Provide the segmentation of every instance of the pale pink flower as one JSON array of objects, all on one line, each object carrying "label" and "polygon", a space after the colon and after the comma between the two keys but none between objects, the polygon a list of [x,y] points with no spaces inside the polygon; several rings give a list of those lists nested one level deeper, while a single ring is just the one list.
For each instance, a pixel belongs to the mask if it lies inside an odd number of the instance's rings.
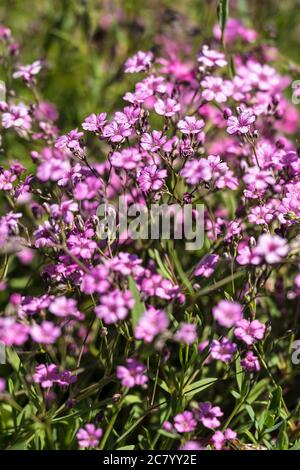
[{"label": "pale pink flower", "polygon": [[263,257],[268,264],[273,264],[281,262],[284,257],[286,257],[289,251],[289,246],[287,240],[282,238],[277,235],[272,235],[265,233],[259,236],[257,244],[255,248],[255,253]]},{"label": "pale pink flower", "polygon": [[226,300],[221,300],[213,309],[213,315],[215,319],[220,325],[225,327],[230,328],[236,324],[242,317],[242,306],[237,302],[230,301]]},{"label": "pale pink flower", "polygon": [[58,338],[61,334],[61,330],[60,327],[54,325],[52,322],[44,320],[40,325],[33,325],[30,329],[30,334],[32,338],[36,343],[47,344],[53,344]]},{"label": "pale pink flower", "polygon": [[157,114],[162,115],[167,117],[171,117],[175,115],[176,113],[180,111],[181,108],[179,103],[175,100],[171,98],[167,98],[163,100],[159,99],[154,103],[154,108]]}]

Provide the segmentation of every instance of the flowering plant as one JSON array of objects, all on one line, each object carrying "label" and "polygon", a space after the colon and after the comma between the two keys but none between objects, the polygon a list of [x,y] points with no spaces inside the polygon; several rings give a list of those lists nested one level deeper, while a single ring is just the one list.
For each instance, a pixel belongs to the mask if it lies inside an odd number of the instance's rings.
[{"label": "flowering plant", "polygon": [[[174,40],[167,39],[160,52],[139,51],[127,59],[122,71],[135,77],[135,84],[123,95],[123,106],[112,114],[95,108],[73,129],[61,131],[56,106],[40,97],[39,80],[48,73],[46,61],[38,60],[24,66],[10,28],[0,26],[4,94],[0,102],[3,157],[0,173],[1,209],[0,223],[1,289],[0,342],[4,345],[6,362],[0,369],[0,415],[4,417],[0,439],[3,449],[20,445],[27,449],[57,448],[140,449],[227,449],[239,443],[281,449],[299,445],[298,428],[299,413],[293,380],[294,371],[290,356],[297,327],[299,296],[300,151],[294,136],[298,128],[299,114],[284,94],[292,78],[280,72],[269,48],[260,44],[256,33],[240,21],[230,19],[224,36],[217,25],[210,45],[200,44],[195,57]],[[129,208],[131,204],[147,207],[154,203],[167,205],[168,209],[190,205],[197,222],[196,203],[204,205],[204,244],[193,251],[185,250],[185,239],[142,237],[135,240],[130,232],[102,238],[99,228],[98,206],[113,204],[121,195]],[[248,47],[232,56],[220,43],[221,36],[228,46],[239,40]],[[12,138],[26,149],[26,162],[18,160]],[[117,213],[117,226],[122,214]]]}]

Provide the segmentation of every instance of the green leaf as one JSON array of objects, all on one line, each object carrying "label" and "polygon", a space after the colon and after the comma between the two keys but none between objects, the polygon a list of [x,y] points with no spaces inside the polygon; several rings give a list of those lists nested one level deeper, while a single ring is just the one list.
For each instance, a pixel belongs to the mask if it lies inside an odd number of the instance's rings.
[{"label": "green leaf", "polygon": [[195,382],[189,385],[184,388],[184,392],[187,398],[190,398],[207,388],[208,388],[214,384],[219,379],[218,378],[211,378],[206,378]]},{"label": "green leaf", "polygon": [[134,280],[131,276],[129,279],[129,287],[135,302],[134,306],[132,309],[132,319],[133,327],[135,327],[143,313],[144,313],[146,309],[145,304],[141,301],[140,297],[140,293]]},{"label": "green leaf", "polygon": [[252,389],[247,399],[247,403],[252,404],[262,393],[267,391],[267,384],[269,383],[269,379],[267,378],[265,378],[258,382]]},{"label": "green leaf", "polygon": [[135,448],[135,446],[133,445],[129,445],[121,447],[120,447],[115,450],[134,450]]},{"label": "green leaf", "polygon": [[219,23],[221,30],[221,39],[223,46],[224,44],[224,35],[229,12],[229,4],[228,0],[220,0],[218,1],[217,10],[217,14]]},{"label": "green leaf", "polygon": [[240,361],[240,357],[238,357],[235,362],[236,370],[236,380],[238,387],[239,392],[243,391],[242,390],[243,381],[245,376],[245,374],[243,369],[241,366]]}]

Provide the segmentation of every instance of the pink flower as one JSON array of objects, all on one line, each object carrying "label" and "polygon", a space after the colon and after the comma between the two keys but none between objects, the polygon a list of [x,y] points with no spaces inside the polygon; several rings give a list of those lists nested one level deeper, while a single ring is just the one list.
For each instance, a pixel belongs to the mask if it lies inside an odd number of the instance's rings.
[{"label": "pink flower", "polygon": [[236,117],[237,116],[230,116],[227,121],[227,132],[230,134],[235,134],[239,132],[243,134],[249,133],[251,124],[253,124],[256,118],[251,109],[244,109],[246,110],[242,110],[240,114]]},{"label": "pink flower", "polygon": [[213,315],[215,319],[220,325],[225,327],[230,328],[236,324],[242,317],[242,307],[239,303],[231,301],[225,300],[221,300],[213,309]]},{"label": "pink flower", "polygon": [[259,320],[249,321],[245,319],[241,319],[236,323],[234,333],[237,338],[243,341],[248,345],[252,345],[256,340],[261,340],[264,336],[265,331],[266,327]]},{"label": "pink flower", "polygon": [[256,166],[248,168],[243,180],[247,185],[250,189],[252,192],[254,189],[258,191],[265,190],[269,185],[273,185],[275,182],[274,178],[269,170],[262,170]]},{"label": "pink flower", "polygon": [[162,115],[167,117],[171,117],[175,115],[176,113],[180,111],[181,108],[179,103],[175,100],[171,98],[166,98],[165,100],[159,99],[155,102],[154,107],[155,110],[157,114]]},{"label": "pink flower", "polygon": [[203,88],[202,96],[208,101],[214,100],[219,103],[226,102],[228,97],[232,95],[232,84],[229,80],[224,80],[220,77],[207,76],[204,80],[202,80],[201,84]]},{"label": "pink flower", "polygon": [[101,294],[106,292],[110,287],[110,283],[108,279],[109,273],[108,268],[103,265],[98,265],[93,268],[89,273],[83,275],[80,288],[83,293],[89,294],[93,294],[95,291]]},{"label": "pink flower", "polygon": [[219,427],[221,423],[220,422],[218,418],[222,416],[224,414],[218,406],[213,407],[211,403],[209,402],[201,402],[203,403],[199,403],[199,409],[197,409],[197,413],[196,417],[203,425],[204,426],[209,429],[213,429]]},{"label": "pink flower", "polygon": [[78,151],[81,149],[80,142],[81,137],[84,135],[83,132],[78,132],[78,131],[77,127],[76,129],[70,131],[69,133],[58,138],[55,144],[56,148],[64,150],[64,149],[68,149],[72,151]]},{"label": "pink flower", "polygon": [[84,426],[85,427],[80,428],[76,435],[78,442],[79,446],[82,448],[94,448],[98,446],[103,432],[101,428],[96,428],[94,424],[89,423]]},{"label": "pink flower", "polygon": [[257,245],[255,248],[255,253],[263,257],[268,264],[273,264],[278,263],[288,254],[289,250],[289,246],[287,240],[284,239],[276,235],[272,235],[265,233],[260,236],[258,240]]},{"label": "pink flower", "polygon": [[3,113],[2,118],[2,124],[4,128],[16,127],[19,128],[29,129],[31,124],[31,118],[29,115],[28,108],[22,103],[17,105],[13,105],[9,106],[8,111]]},{"label": "pink flower", "polygon": [[179,328],[174,337],[176,341],[185,343],[185,344],[189,345],[194,343],[197,339],[197,328],[195,324],[187,323],[181,323]]},{"label": "pink flower", "polygon": [[148,377],[145,373],[147,367],[142,364],[134,359],[128,359],[125,366],[118,366],[116,374],[121,381],[123,386],[128,388],[132,388],[136,385],[144,387],[148,381]]},{"label": "pink flower", "polygon": [[126,123],[120,123],[116,121],[112,121],[112,122],[108,124],[104,127],[102,135],[113,143],[120,143],[124,141],[126,137],[128,137],[131,135],[132,131],[130,124]]},{"label": "pink flower", "polygon": [[219,255],[214,254],[210,254],[210,255],[205,256],[197,265],[194,271],[194,275],[197,276],[202,276],[206,278],[209,278],[214,272],[219,259]]},{"label": "pink flower", "polygon": [[115,289],[105,295],[100,296],[100,305],[95,308],[96,315],[100,318],[107,324],[112,324],[124,319],[128,314],[129,310],[134,306],[134,301],[131,292],[128,290],[123,292],[117,289]]},{"label": "pink flower", "polygon": [[225,445],[228,441],[236,439],[237,433],[233,431],[229,428],[227,428],[224,432],[218,431],[215,432],[211,439],[216,450],[221,450]]},{"label": "pink flower", "polygon": [[27,341],[29,328],[28,326],[17,322],[13,317],[4,317],[0,319],[0,340],[4,345],[9,346],[15,345],[18,346],[23,344]]},{"label": "pink flower", "polygon": [[178,124],[177,125],[179,130],[184,134],[197,134],[201,131],[205,124],[203,120],[202,119],[198,120],[197,121],[195,116],[186,116],[183,120],[179,120]]},{"label": "pink flower", "polygon": [[237,249],[238,255],[236,258],[237,262],[241,265],[251,264],[253,265],[257,265],[261,262],[261,258],[255,251],[255,247],[248,246],[248,242],[245,240],[240,242]]},{"label": "pink flower", "polygon": [[82,128],[89,131],[94,132],[98,132],[102,131],[103,128],[106,123],[106,119],[107,115],[106,113],[101,113],[97,115],[93,113],[91,115],[87,116],[82,124]]},{"label": "pink flower", "polygon": [[33,325],[30,329],[30,334],[32,338],[36,343],[47,344],[53,344],[58,338],[61,334],[61,329],[57,326],[55,326],[52,322],[44,320],[40,325]]},{"label": "pink flower", "polygon": [[216,360],[220,360],[225,363],[230,361],[232,359],[232,355],[236,352],[237,348],[236,344],[231,342],[228,338],[222,338],[221,342],[217,340],[213,340],[211,343],[210,348],[211,357]]},{"label": "pink flower", "polygon": [[4,171],[0,173],[0,190],[4,190],[9,191],[13,188],[13,183],[16,179],[17,178],[15,174],[12,173],[8,170],[4,170]]},{"label": "pink flower", "polygon": [[117,168],[123,168],[126,170],[131,170],[135,169],[142,158],[142,156],[138,149],[137,149],[133,147],[129,147],[113,153],[110,158],[111,165]]},{"label": "pink flower", "polygon": [[193,440],[189,441],[186,442],[186,443],[181,446],[180,445],[180,450],[186,450],[190,451],[194,450],[198,451],[200,450],[204,450],[203,444],[202,446],[200,442]]},{"label": "pink flower", "polygon": [[25,82],[29,83],[33,81],[35,75],[37,75],[40,71],[42,67],[42,64],[40,60],[38,60],[29,65],[23,66],[22,65],[18,67],[16,72],[13,73],[13,78],[22,78]]},{"label": "pink flower", "polygon": [[199,159],[201,160],[191,160],[187,161],[183,169],[181,170],[180,175],[191,185],[196,185],[202,180],[206,181],[210,181],[212,177],[212,169],[210,165],[208,160],[204,158]]},{"label": "pink flower", "polygon": [[117,256],[107,262],[106,266],[115,272],[122,274],[124,276],[129,276],[134,274],[139,271],[140,271],[141,267],[142,260],[135,254],[128,253],[124,252],[120,252]]},{"label": "pink flower", "polygon": [[155,152],[161,148],[165,143],[167,139],[165,135],[160,131],[153,130],[152,133],[144,133],[141,138],[141,147],[145,150],[152,152]]},{"label": "pink flower", "polygon": [[5,378],[4,380],[1,376],[0,378],[0,393],[3,393],[5,391],[6,383]]},{"label": "pink flower", "polygon": [[55,299],[49,306],[49,311],[53,314],[59,317],[68,317],[68,316],[72,317],[72,316],[78,319],[83,319],[84,317],[82,313],[78,311],[77,307],[77,303],[75,299],[69,299],[65,296],[61,296],[56,298]]},{"label": "pink flower", "polygon": [[139,320],[135,328],[134,334],[136,339],[143,339],[147,344],[153,341],[154,337],[163,332],[167,329],[169,324],[169,320],[165,312],[161,310],[158,310],[152,307],[148,308]]},{"label": "pink flower", "polygon": [[142,191],[147,192],[150,190],[156,191],[160,189],[164,184],[164,180],[167,176],[167,170],[163,169],[158,169],[157,165],[150,165],[152,166],[147,166],[141,169],[137,177],[137,179],[139,186]]},{"label": "pink flower", "polygon": [[260,369],[260,363],[258,357],[254,355],[255,354],[251,351],[247,351],[245,358],[240,361],[241,363],[241,365],[246,371],[251,372],[258,372]]},{"label": "pink flower", "polygon": [[51,364],[47,365],[45,364],[41,364],[36,367],[35,372],[33,376],[33,381],[40,384],[42,388],[47,388],[52,387],[54,383],[58,377],[58,369],[56,365],[55,364]]},{"label": "pink flower", "polygon": [[192,413],[193,412],[187,411],[182,412],[184,413],[178,414],[174,417],[174,426],[176,430],[180,433],[192,432],[196,429],[197,423]]},{"label": "pink flower", "polygon": [[224,54],[218,51],[211,49],[206,45],[205,44],[202,48],[202,52],[198,55],[197,60],[200,64],[202,67],[206,67],[210,68],[215,66],[222,67],[226,66],[227,62]]},{"label": "pink flower", "polygon": [[125,63],[125,73],[135,73],[148,70],[150,67],[154,59],[154,54],[150,51],[148,52],[138,51],[135,55],[128,59]]}]

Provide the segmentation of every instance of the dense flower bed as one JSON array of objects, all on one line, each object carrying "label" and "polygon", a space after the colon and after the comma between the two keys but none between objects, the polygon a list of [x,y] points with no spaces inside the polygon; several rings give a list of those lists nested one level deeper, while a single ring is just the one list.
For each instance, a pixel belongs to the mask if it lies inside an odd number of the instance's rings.
[{"label": "dense flower bed", "polygon": [[[241,51],[233,57],[220,45],[221,31],[216,25],[210,45],[200,45],[197,57],[191,57],[177,41],[166,41],[163,54],[140,50],[124,63],[124,73],[137,75],[135,86],[124,95],[124,107],[111,116],[94,109],[78,127],[63,135],[58,128],[58,114],[54,104],[44,101],[39,92],[39,75],[48,73],[42,60],[24,66],[10,28],[0,26],[0,38],[6,75],[2,87],[1,113],[3,148],[8,157],[0,175],[2,199],[0,223],[1,287],[4,300],[0,321],[0,341],[4,344],[7,363],[1,367],[0,390],[1,438],[2,448],[199,449],[221,449],[247,446],[285,449],[298,443],[298,411],[295,369],[291,359],[299,314],[299,290],[300,154],[295,137],[300,116],[287,95],[292,79],[278,71],[276,50],[259,44],[256,33],[233,18],[227,22],[226,44],[242,43]],[[129,233],[106,241],[99,236],[97,209],[103,202],[112,204],[122,195],[128,204],[138,203],[147,207],[152,203],[173,205],[204,204],[205,239],[203,247],[193,251],[186,250],[184,239],[132,239]],[[31,160],[27,165],[10,152],[11,136],[25,144]],[[21,287],[15,282],[16,270],[35,267]]]}]

